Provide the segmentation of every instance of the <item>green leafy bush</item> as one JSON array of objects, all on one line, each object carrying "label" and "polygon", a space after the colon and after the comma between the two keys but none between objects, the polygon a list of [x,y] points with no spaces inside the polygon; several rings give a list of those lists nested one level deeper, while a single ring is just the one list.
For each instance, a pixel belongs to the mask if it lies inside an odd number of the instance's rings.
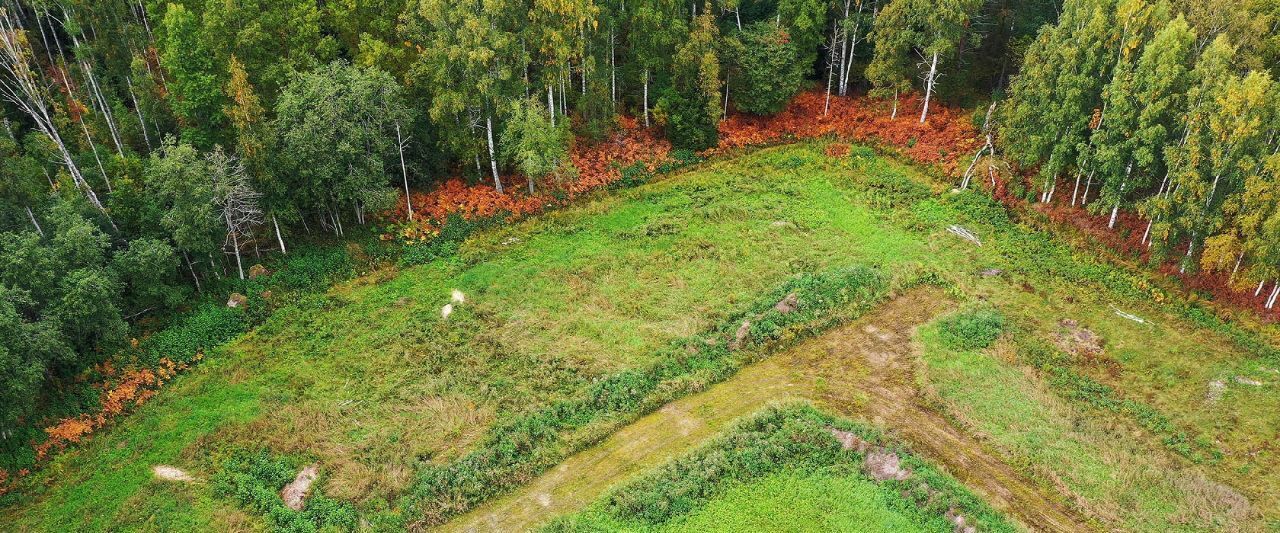
[{"label": "green leafy bush", "polygon": [[243,506],[267,517],[270,525],[274,531],[303,532],[327,530],[354,531],[358,525],[357,513],[351,504],[326,497],[318,488],[313,488],[301,511],[295,511],[286,507],[279,494],[285,485],[294,479],[297,466],[281,458],[273,456],[265,451],[235,453],[227,460],[222,469],[212,480],[212,487],[216,495],[235,499]]},{"label": "green leafy bush", "polygon": [[654,110],[655,115],[665,131],[667,137],[674,147],[698,151],[715,147],[718,142],[718,131],[716,120],[709,111],[705,100],[687,97],[672,88],[663,91]]},{"label": "green leafy bush", "polygon": [[269,277],[267,284],[279,290],[294,291],[323,289],[336,281],[351,276],[355,267],[355,259],[341,246],[313,246],[296,250],[281,258],[281,262]]},{"label": "green leafy bush", "polygon": [[146,339],[141,346],[144,360],[152,364],[157,363],[162,358],[167,358],[176,362],[190,362],[196,354],[212,349],[234,338],[244,332],[249,326],[244,310],[236,308],[229,308],[223,305],[205,305],[197,308],[173,325],[158,332]]},{"label": "green leafy bush", "polygon": [[621,169],[620,174],[620,178],[611,185],[612,188],[617,189],[635,187],[645,183],[652,179],[653,174],[643,162],[636,162]]},{"label": "green leafy bush", "polygon": [[474,232],[493,225],[497,222],[509,218],[509,213],[501,212],[489,218],[466,219],[456,212],[449,214],[438,235],[426,242],[406,245],[404,252],[399,261],[400,265],[405,266],[424,264],[442,258],[452,256],[456,253],[463,242]]},{"label": "green leafy bush", "polygon": [[878,208],[895,208],[908,206],[932,197],[932,192],[929,187],[907,175],[899,169],[885,165],[879,165],[866,176],[864,195],[872,205]]},{"label": "green leafy bush", "polygon": [[976,350],[988,347],[999,337],[1005,326],[1005,318],[998,310],[990,308],[977,308],[963,311],[940,320],[940,335],[945,345],[951,348],[961,350]]},{"label": "green leafy bush", "polygon": [[781,112],[801,88],[807,63],[796,60],[797,53],[796,48],[786,30],[770,21],[762,21],[750,25],[743,29],[738,39],[726,39],[726,46],[730,49],[726,55],[732,58],[732,70],[729,77],[731,101],[737,110],[758,115],[769,115]]},{"label": "green leafy bush", "polygon": [[686,148],[679,148],[672,151],[667,159],[662,162],[656,169],[658,173],[668,173],[676,171],[701,162],[705,160],[694,151]]}]

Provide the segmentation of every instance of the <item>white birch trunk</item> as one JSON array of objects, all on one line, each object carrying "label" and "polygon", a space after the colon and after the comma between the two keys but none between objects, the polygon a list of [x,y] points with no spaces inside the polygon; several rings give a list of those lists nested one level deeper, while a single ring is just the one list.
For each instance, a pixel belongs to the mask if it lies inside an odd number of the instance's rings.
[{"label": "white birch trunk", "polygon": [[[838,30],[841,24],[848,21],[851,0],[844,0],[843,20],[835,22],[836,32],[840,36],[839,41],[839,56],[838,58],[839,66],[836,77],[837,85],[843,83],[845,72],[847,47],[848,49],[849,36],[848,32]],[[844,95],[843,88],[838,86],[836,91],[842,96]]]},{"label": "white birch trunk", "polygon": [[1206,201],[1206,207],[1210,206],[1214,197],[1221,175],[1220,173],[1216,174],[1212,183],[1211,188],[1207,196]]},{"label": "white birch trunk", "polygon": [[33,213],[30,206],[24,206],[32,224],[37,232],[41,237],[46,236]]},{"label": "white birch trunk", "polygon": [[407,167],[404,155],[404,150],[407,140],[402,137],[400,124],[398,120],[396,123],[397,143],[402,171],[403,182],[406,202],[407,216],[409,221],[413,220],[414,215],[411,203],[410,193],[407,175]]},{"label": "white birch trunk", "polygon": [[494,143],[492,119],[492,115],[486,115],[486,131],[488,143],[487,145],[490,159],[492,175],[495,184],[495,188],[499,193],[503,193],[503,187],[499,177]]},{"label": "white birch trunk", "polygon": [[111,183],[100,157],[95,144],[87,127],[83,120],[83,117],[79,117],[78,121],[82,128],[83,133],[90,146],[98,167],[107,187],[108,193],[112,193],[113,192]]},{"label": "white birch trunk", "polygon": [[145,121],[141,107],[136,97],[131,80],[131,77],[126,77],[127,85],[129,93],[139,120],[139,126],[144,137],[144,141],[149,152],[152,150],[152,145],[150,141],[148,131],[145,125]]},{"label": "white birch trunk", "polygon": [[1125,188],[1127,184],[1127,179],[1131,173],[1133,167],[1133,163],[1131,160],[1127,166],[1125,178],[1123,179],[1118,193],[1118,197],[1113,207],[1108,225],[1108,229],[1114,229]]},{"label": "white birch trunk", "polygon": [[[237,233],[233,228],[229,232],[232,239],[233,250],[236,260],[238,273],[241,280],[245,279],[240,252],[240,250]],[[229,228],[232,225],[229,217],[226,218]]]},{"label": "white birch trunk", "polygon": [[643,109],[644,123],[646,128],[650,127],[649,114],[648,98],[649,80],[649,71],[646,67],[643,77]]},{"label": "white birch trunk", "polygon": [[724,89],[724,93],[723,112],[722,117],[728,117],[730,91],[729,86],[729,75],[727,70],[725,74]]},{"label": "white birch trunk", "polygon": [[281,251],[283,255],[287,255],[287,251],[286,247],[278,222],[277,218],[273,213],[272,220],[275,232]]},{"label": "white birch trunk", "polygon": [[548,109],[550,117],[551,126],[554,128],[556,124],[555,123],[557,111],[554,102],[554,91],[551,85],[547,85],[547,89]]},{"label": "white birch trunk", "polygon": [[926,80],[926,92],[924,104],[920,120],[921,124],[925,123],[927,118],[937,73],[938,58],[939,54],[935,51],[933,54],[929,73]]},{"label": "white birch trunk", "polygon": [[[831,44],[829,47],[828,70],[828,78],[826,88],[826,93],[824,103],[824,116],[829,115],[830,102],[832,93],[835,71],[834,64],[837,60],[836,53],[836,45],[839,40],[838,22],[833,29]],[[843,65],[843,58],[838,59]]]},{"label": "white birch trunk", "polygon": [[189,256],[185,250],[182,252],[185,261],[190,271],[198,293],[202,293],[202,290],[198,274],[197,274],[191,261]]},{"label": "white birch trunk", "polygon": [[1077,174],[1074,181],[1073,193],[1072,195],[1071,206],[1076,206],[1078,197],[1079,190],[1083,173],[1081,169],[1077,169]]}]

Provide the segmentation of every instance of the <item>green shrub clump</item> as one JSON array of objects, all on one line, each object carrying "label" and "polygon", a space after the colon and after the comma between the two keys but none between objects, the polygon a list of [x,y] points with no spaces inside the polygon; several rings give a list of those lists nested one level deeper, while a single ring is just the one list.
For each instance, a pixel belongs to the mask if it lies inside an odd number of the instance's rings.
[{"label": "green shrub clump", "polygon": [[732,59],[731,70],[729,74],[731,101],[738,110],[757,115],[771,115],[782,111],[801,88],[807,63],[796,60],[797,54],[796,46],[785,28],[776,25],[771,21],[762,21],[747,26],[736,39],[732,37],[726,39],[729,55]]},{"label": "green shrub clump", "polygon": [[217,496],[233,498],[243,506],[267,517],[269,524],[274,531],[307,532],[324,530],[337,531],[354,531],[358,525],[357,512],[351,504],[327,497],[314,487],[301,511],[295,511],[285,506],[279,494],[283,487],[294,479],[297,467],[284,459],[273,456],[265,451],[237,453],[227,460],[223,469],[212,479],[212,488]]},{"label": "green shrub clump", "polygon": [[707,101],[696,97],[688,96],[674,89],[663,90],[654,109],[655,116],[663,127],[667,137],[674,147],[697,151],[705,150],[716,146],[719,140],[716,116],[709,112]]},{"label": "green shrub clump", "polygon": [[1006,325],[1006,319],[998,310],[990,308],[977,308],[960,312],[943,319],[940,323],[940,335],[945,345],[952,349],[963,350],[976,350],[988,347],[999,337]]}]

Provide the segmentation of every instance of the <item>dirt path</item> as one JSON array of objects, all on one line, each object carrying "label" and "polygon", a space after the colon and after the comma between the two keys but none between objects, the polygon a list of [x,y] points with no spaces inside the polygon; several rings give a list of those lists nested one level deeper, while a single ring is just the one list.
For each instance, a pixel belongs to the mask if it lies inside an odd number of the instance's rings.
[{"label": "dirt path", "polygon": [[598,445],[573,456],[514,493],[490,503],[443,526],[445,531],[518,531],[532,529],[552,517],[580,510],[600,496],[607,488],[635,474],[663,463],[721,432],[730,421],[757,411],[769,402],[806,398],[833,412],[853,418],[869,420],[910,445],[922,457],[936,462],[998,509],[1035,530],[1073,532],[1091,529],[1055,495],[1048,494],[1018,475],[973,438],[954,428],[945,418],[919,405],[914,377],[915,351],[911,339],[914,329],[938,315],[948,304],[938,291],[922,289],[901,296],[859,320],[738,372],[733,378],[706,391],[678,400],[618,431]]}]

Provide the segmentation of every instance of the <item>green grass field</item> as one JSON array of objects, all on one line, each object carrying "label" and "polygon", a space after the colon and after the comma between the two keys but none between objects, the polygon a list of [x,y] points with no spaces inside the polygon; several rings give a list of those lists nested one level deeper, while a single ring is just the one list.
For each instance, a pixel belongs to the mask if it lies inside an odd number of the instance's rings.
[{"label": "green grass field", "polygon": [[[723,156],[648,185],[478,234],[467,240],[455,256],[420,266],[378,271],[283,308],[258,329],[222,348],[134,413],[81,447],[63,453],[6,498],[0,520],[22,530],[119,530],[260,529],[269,526],[262,513],[212,489],[229,457],[263,448],[293,465],[318,462],[323,494],[351,504],[372,527],[398,528],[417,519],[406,515],[406,499],[425,471],[457,460],[483,443],[492,428],[584,394],[598,379],[655,363],[667,344],[714,328],[797,276],[862,264],[877,265],[894,280],[934,271],[966,302],[984,301],[1008,317],[1007,333],[989,350],[947,350],[926,330],[925,378],[941,410],[992,443],[1020,472],[1066,494],[1107,527],[1253,527],[1280,516],[1280,461],[1275,438],[1280,401],[1273,374],[1280,362],[1244,350],[1221,329],[1209,329],[1148,299],[1141,276],[1108,266],[1013,221],[978,193],[953,193],[918,170],[860,149],[840,160],[824,155],[821,142]],[[1018,355],[1018,345],[1052,340],[1068,317],[1103,337],[1103,356],[1062,360],[1046,371]],[[781,475],[739,490],[737,498],[777,498],[841,487],[868,499],[872,493],[841,476]],[[1098,391],[1053,383],[1052,367],[1110,388],[1109,396],[1145,405],[1144,417],[1097,405]],[[150,473],[156,464],[178,466],[198,479],[193,484],[158,481]],[[947,233],[950,224],[961,224],[984,239],[980,247]],[[468,297],[446,321],[440,313],[455,288]],[[696,520],[731,520],[727,508],[709,505]],[[1226,392],[1213,403],[1205,400],[1210,381],[1226,380]],[[1116,316],[1115,309],[1141,315],[1146,325]],[[1236,376],[1259,380],[1262,386],[1243,385]],[[988,267],[1005,271],[999,276],[979,276]]]}]

